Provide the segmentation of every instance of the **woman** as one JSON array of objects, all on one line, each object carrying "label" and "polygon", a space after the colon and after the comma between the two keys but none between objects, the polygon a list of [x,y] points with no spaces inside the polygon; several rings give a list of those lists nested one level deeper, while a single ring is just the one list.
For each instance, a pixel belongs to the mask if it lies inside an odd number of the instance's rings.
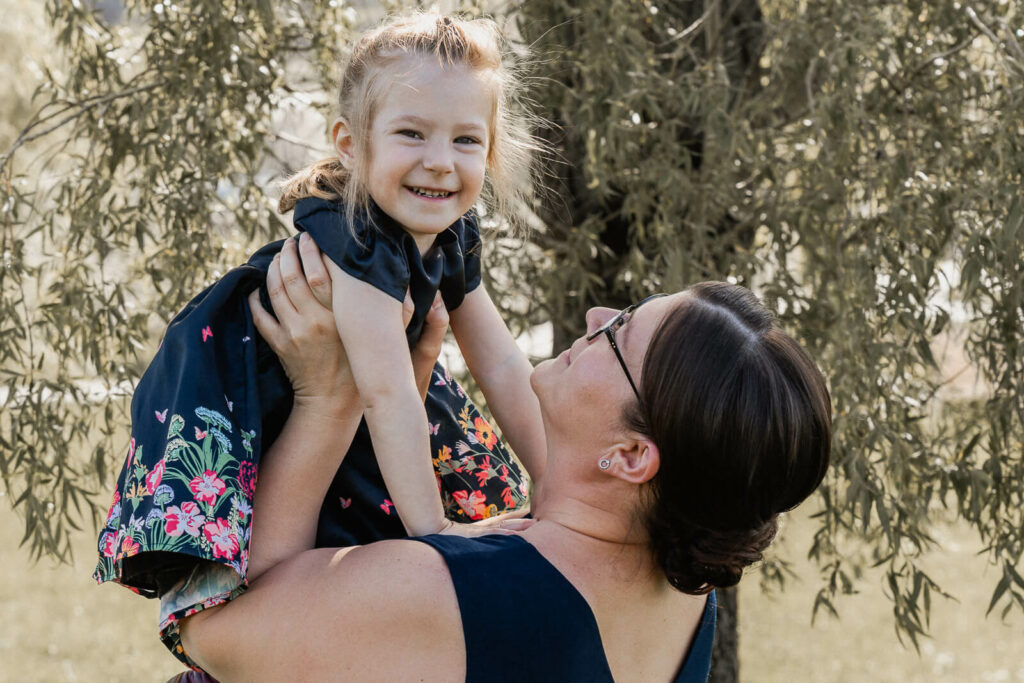
[{"label": "woman", "polygon": [[[518,535],[460,539],[436,536],[337,550],[312,548],[320,490],[293,494],[336,466],[339,434],[353,432],[361,406],[337,397],[354,396],[343,352],[331,325],[322,263],[310,253],[302,253],[303,278],[293,249],[271,271],[274,308],[280,322],[257,314],[258,327],[283,360],[296,389],[296,405],[260,476],[250,571],[262,574],[238,600],[185,619],[181,632],[187,653],[217,678],[282,680],[291,678],[361,680],[704,680],[709,669],[714,588],[734,585],[775,536],[777,513],[794,507],[816,489],[828,466],[831,427],[829,395],[819,371],[795,342],[773,326],[772,317],[745,288],[705,282],[675,295],[651,297],[620,312],[598,307],[587,312],[587,334],[556,358],[537,365],[530,382],[541,407],[547,454],[529,454],[535,523]],[[427,376],[447,320],[437,307],[415,355],[420,378]],[[498,567],[506,571],[499,588],[473,582],[475,567],[491,577]],[[312,344],[319,350],[314,359],[296,349]],[[493,613],[504,609],[509,615],[505,625]]]}]

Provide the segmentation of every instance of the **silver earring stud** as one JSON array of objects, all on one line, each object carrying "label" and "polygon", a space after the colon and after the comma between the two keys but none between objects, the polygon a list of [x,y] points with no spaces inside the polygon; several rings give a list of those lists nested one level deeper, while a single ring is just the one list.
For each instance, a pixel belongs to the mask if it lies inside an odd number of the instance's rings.
[{"label": "silver earring stud", "polygon": [[610,467],[611,463],[610,459],[606,458],[599,459],[599,469],[606,470]]}]

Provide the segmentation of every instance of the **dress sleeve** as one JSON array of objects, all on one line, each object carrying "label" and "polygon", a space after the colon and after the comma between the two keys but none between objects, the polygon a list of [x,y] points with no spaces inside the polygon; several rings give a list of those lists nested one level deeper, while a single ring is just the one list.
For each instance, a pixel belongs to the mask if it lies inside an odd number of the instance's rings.
[{"label": "dress sleeve", "polygon": [[465,278],[465,292],[468,293],[474,290],[481,282],[482,243],[479,228],[478,220],[474,212],[471,212],[464,217],[463,222],[464,229],[461,239],[464,262]]},{"label": "dress sleeve", "polygon": [[322,251],[342,270],[360,280],[368,283],[399,301],[403,301],[410,282],[410,271],[407,257],[402,244],[389,225],[370,225],[368,221],[357,216],[354,225],[348,225],[343,205],[312,197],[300,201],[295,207],[294,222],[297,229],[308,233]]}]

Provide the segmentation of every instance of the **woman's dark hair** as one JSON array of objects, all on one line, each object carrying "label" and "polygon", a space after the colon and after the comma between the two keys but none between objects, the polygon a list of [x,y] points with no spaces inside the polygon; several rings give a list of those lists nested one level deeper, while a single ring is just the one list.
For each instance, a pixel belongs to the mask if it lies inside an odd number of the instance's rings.
[{"label": "woman's dark hair", "polygon": [[646,521],[653,551],[672,585],[685,593],[698,594],[737,584],[745,567],[757,561],[776,534],[778,513],[791,509],[811,494],[821,482],[829,465],[831,434],[831,402],[824,378],[799,344],[776,327],[774,317],[748,289],[720,282],[704,282],[687,289],[688,297],[666,316],[653,337],[644,361],[640,391],[642,406],[634,403],[625,416],[629,427],[650,437],[661,451],[660,469],[649,485],[651,503]]}]

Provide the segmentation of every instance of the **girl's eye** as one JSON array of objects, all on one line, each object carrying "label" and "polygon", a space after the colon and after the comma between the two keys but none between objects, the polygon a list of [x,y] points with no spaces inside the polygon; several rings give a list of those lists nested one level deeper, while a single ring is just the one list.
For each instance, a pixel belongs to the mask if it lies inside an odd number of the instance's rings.
[{"label": "girl's eye", "polygon": [[406,129],[398,131],[398,134],[403,136],[408,137],[415,139],[419,139],[422,137],[419,132],[412,130]]},{"label": "girl's eye", "polygon": [[480,142],[477,138],[469,136],[460,136],[455,139],[455,143],[460,144],[480,144]]}]

